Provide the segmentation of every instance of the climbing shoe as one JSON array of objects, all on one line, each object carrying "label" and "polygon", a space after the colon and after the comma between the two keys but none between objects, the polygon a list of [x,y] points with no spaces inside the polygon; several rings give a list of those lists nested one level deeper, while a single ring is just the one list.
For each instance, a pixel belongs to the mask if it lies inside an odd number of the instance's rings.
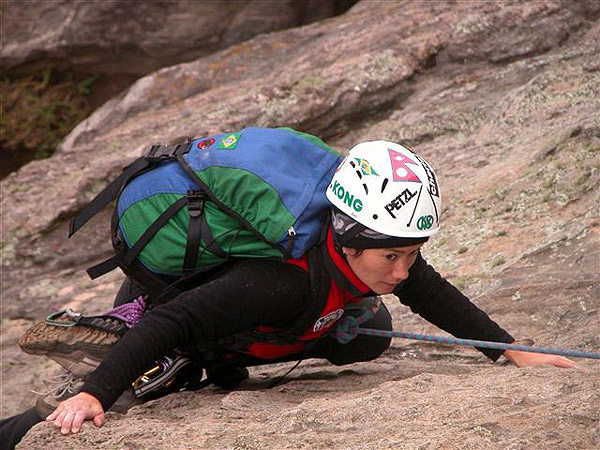
[{"label": "climbing shoe", "polygon": [[19,339],[19,346],[26,353],[36,355],[44,355],[53,360],[78,377],[83,377],[95,369],[103,359],[113,345],[117,342],[127,329],[126,325],[122,320],[109,316],[84,316],[69,310],[64,310],[47,317],[45,321],[35,324]]},{"label": "climbing shoe", "polygon": [[94,370],[104,358],[110,349],[128,329],[136,325],[145,312],[147,304],[147,296],[141,295],[132,301],[116,307],[102,315],[88,316],[67,309],[51,314],[43,321],[32,326],[20,339],[19,345],[24,352],[36,355],[44,355],[53,360],[77,376],[82,377]]},{"label": "climbing shoe", "polygon": [[161,397],[170,393],[185,390],[195,390],[205,386],[207,383],[201,381],[203,374],[203,368],[186,356],[180,355],[173,356],[167,356],[158,361],[133,383],[133,390],[137,398],[148,400]]}]

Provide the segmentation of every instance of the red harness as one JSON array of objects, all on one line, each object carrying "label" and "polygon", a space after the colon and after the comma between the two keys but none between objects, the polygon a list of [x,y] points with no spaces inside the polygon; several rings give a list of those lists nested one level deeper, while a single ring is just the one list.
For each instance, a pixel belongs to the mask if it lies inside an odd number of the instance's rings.
[{"label": "red harness", "polygon": [[[345,279],[360,295],[355,295],[341,288],[332,276],[330,283],[329,294],[326,303],[314,325],[308,329],[298,338],[298,342],[290,344],[252,343],[245,352],[258,358],[265,359],[275,359],[303,351],[307,342],[322,337],[337,321],[342,315],[347,304],[359,302],[363,299],[362,295],[367,293],[371,290],[355,274],[342,256],[336,251],[333,240],[333,235],[330,228],[327,237],[327,251],[331,261]],[[287,263],[296,265],[309,273],[308,258],[306,255],[298,259],[289,259]],[[273,327],[261,326],[257,330],[264,333],[272,333],[282,331]]]}]

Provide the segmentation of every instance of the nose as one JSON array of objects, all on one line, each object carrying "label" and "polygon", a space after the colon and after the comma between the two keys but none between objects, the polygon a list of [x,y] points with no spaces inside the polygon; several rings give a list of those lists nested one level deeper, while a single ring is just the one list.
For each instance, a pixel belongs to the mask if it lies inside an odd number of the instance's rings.
[{"label": "nose", "polygon": [[392,270],[392,275],[397,282],[403,281],[407,279],[409,274],[408,272],[410,265],[407,257],[399,257],[395,263]]}]

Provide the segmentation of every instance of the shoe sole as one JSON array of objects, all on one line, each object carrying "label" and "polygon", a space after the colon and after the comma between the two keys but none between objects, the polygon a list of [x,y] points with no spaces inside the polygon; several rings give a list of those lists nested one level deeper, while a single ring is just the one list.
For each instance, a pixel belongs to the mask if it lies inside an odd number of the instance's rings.
[{"label": "shoe sole", "polygon": [[66,369],[78,376],[85,376],[95,369],[104,358],[112,347],[121,337],[115,334],[78,325],[65,327],[48,325],[43,321],[31,327],[19,340],[19,347],[26,353],[34,355],[44,355],[58,363]]}]

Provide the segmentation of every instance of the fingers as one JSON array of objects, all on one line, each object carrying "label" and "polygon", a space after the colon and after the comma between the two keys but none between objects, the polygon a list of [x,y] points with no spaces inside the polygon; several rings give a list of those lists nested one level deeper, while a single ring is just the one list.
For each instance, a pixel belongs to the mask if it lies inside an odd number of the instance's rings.
[{"label": "fingers", "polygon": [[45,420],[50,421],[54,421],[58,416],[62,410],[62,402],[52,413],[45,418]]},{"label": "fingers", "polygon": [[504,353],[506,357],[519,367],[548,366],[553,366],[558,368],[575,369],[584,373],[588,373],[585,369],[579,366],[573,361],[567,358],[561,356],[517,351],[506,350]]},{"label": "fingers", "polygon": [[76,433],[80,431],[84,420],[93,420],[94,425],[98,427],[104,425],[105,416],[101,404],[91,394],[81,393],[59,404],[56,410],[46,418],[47,421],[52,422],[55,427],[60,429],[61,434]]},{"label": "fingers", "polygon": [[105,421],[105,417],[104,413],[102,413],[93,418],[93,422],[96,427],[102,427]]},{"label": "fingers", "polygon": [[557,356],[550,364],[556,367],[560,368],[575,369],[583,373],[587,373],[587,371],[583,368],[579,366],[573,361],[567,358]]}]

